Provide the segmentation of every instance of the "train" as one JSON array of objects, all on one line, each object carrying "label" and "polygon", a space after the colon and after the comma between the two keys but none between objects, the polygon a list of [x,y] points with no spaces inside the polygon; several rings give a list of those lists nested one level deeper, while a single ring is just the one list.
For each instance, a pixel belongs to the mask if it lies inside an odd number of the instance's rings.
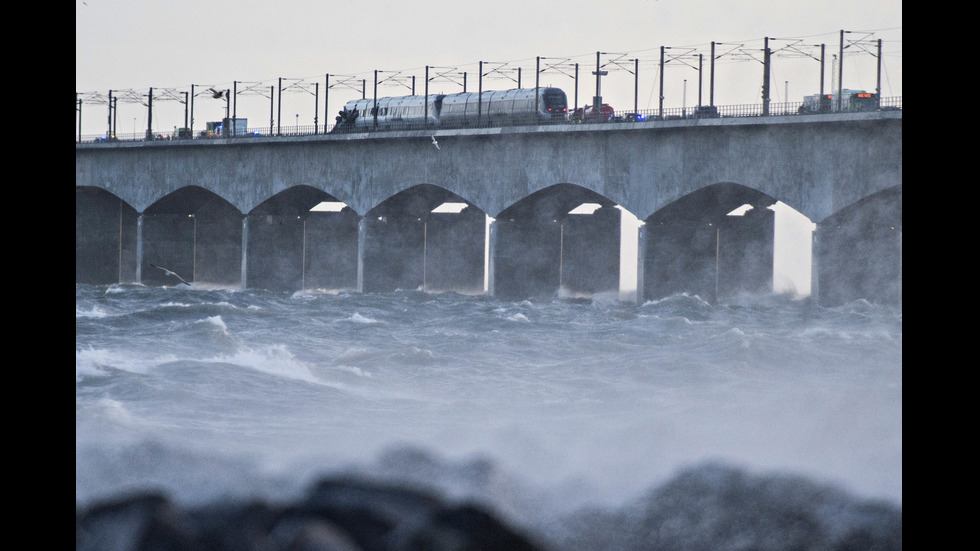
[{"label": "train", "polygon": [[865,111],[872,111],[879,108],[879,99],[877,94],[861,90],[843,89],[838,99],[832,94],[817,94],[805,96],[803,104],[798,110],[799,114],[820,113]]},{"label": "train", "polygon": [[347,132],[359,130],[434,127],[452,127],[500,126],[565,121],[568,110],[567,96],[561,88],[547,87],[475,92],[466,92],[425,96],[415,95],[369,99],[365,98],[349,101],[337,116],[333,132]]}]

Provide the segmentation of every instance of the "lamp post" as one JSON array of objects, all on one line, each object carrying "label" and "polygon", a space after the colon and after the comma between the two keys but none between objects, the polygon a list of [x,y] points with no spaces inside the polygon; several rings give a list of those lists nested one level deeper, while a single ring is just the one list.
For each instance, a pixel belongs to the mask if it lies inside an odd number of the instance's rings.
[{"label": "lamp post", "polygon": [[[701,89],[703,56],[700,54],[694,54],[692,49],[688,49],[685,53],[677,55],[670,56],[670,59],[666,59],[667,55],[666,50],[673,49],[673,47],[661,46],[660,51],[660,71],[658,115],[663,119],[664,83],[664,72],[665,64],[674,61],[679,61],[683,64],[693,68],[698,72],[699,89],[698,94],[698,105],[701,105]],[[698,55],[699,62],[696,68],[690,63],[683,59],[687,57],[692,57]],[[685,84],[684,93],[686,95],[686,78],[683,84]],[[686,107],[686,97],[684,99],[684,107]]]}]

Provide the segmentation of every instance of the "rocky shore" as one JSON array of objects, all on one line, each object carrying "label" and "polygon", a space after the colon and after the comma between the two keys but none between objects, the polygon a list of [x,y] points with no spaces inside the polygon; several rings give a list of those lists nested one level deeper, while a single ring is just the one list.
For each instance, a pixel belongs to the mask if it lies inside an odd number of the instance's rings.
[{"label": "rocky shore", "polygon": [[[755,475],[727,465],[707,464],[686,470],[632,503],[614,509],[582,508],[559,516],[532,508],[504,513],[484,500],[454,499],[418,483],[400,484],[352,474],[323,478],[313,484],[305,495],[286,504],[252,499],[186,507],[157,491],[129,494],[76,508],[76,551],[633,551],[648,550],[693,551],[739,550],[768,551],[900,551],[902,547],[902,509],[888,502],[858,499],[836,488],[790,475]],[[429,460],[425,470],[431,477],[439,468],[472,470],[472,466],[441,465]]]}]

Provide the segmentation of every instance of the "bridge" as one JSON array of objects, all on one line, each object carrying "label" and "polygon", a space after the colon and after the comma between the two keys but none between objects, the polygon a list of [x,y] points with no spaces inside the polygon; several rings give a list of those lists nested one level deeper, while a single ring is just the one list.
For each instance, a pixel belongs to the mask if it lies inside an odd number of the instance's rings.
[{"label": "bridge", "polygon": [[[901,304],[902,110],[775,117],[728,117],[615,123],[263,137],[76,144],[76,283],[174,284],[150,263],[166,266],[194,283],[277,289],[347,289],[370,292],[417,288],[523,297],[566,291],[586,294],[619,291],[624,269],[635,277],[638,299],[647,300],[686,291],[714,301],[739,293],[772,290],[774,217],[770,207],[779,200],[815,222],[813,292],[825,305],[858,298]],[[640,224],[624,224],[624,212],[636,217]],[[753,207],[739,217],[731,214],[744,205]]]}]

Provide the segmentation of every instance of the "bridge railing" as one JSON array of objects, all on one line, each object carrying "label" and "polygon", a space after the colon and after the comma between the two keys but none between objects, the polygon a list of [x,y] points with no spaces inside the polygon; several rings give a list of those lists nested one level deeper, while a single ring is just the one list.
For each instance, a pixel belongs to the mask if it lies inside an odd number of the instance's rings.
[{"label": "bridge railing", "polygon": [[[491,118],[481,120],[481,124],[439,125],[440,129],[513,126],[539,126],[569,124],[608,124],[668,120],[786,116],[807,116],[811,114],[803,111],[803,102],[772,102],[767,105],[751,104],[716,106],[697,106],[674,108],[667,108],[662,111],[655,109],[621,111],[608,119],[587,118],[579,121],[571,115],[545,120],[532,117],[523,122],[510,120],[505,124],[499,124]],[[100,135],[76,135],[76,143],[130,142],[169,140],[248,139],[257,136],[273,136],[277,137],[308,136],[332,133],[368,133],[395,130],[413,130],[432,129],[432,126],[402,124],[395,126],[386,126],[379,122],[378,126],[347,128],[336,125],[294,125],[275,127],[256,127],[234,136],[225,136],[198,131],[192,136],[186,134],[182,136],[172,131],[144,131],[130,134]],[[902,110],[902,96],[881,98],[878,110]]]}]

